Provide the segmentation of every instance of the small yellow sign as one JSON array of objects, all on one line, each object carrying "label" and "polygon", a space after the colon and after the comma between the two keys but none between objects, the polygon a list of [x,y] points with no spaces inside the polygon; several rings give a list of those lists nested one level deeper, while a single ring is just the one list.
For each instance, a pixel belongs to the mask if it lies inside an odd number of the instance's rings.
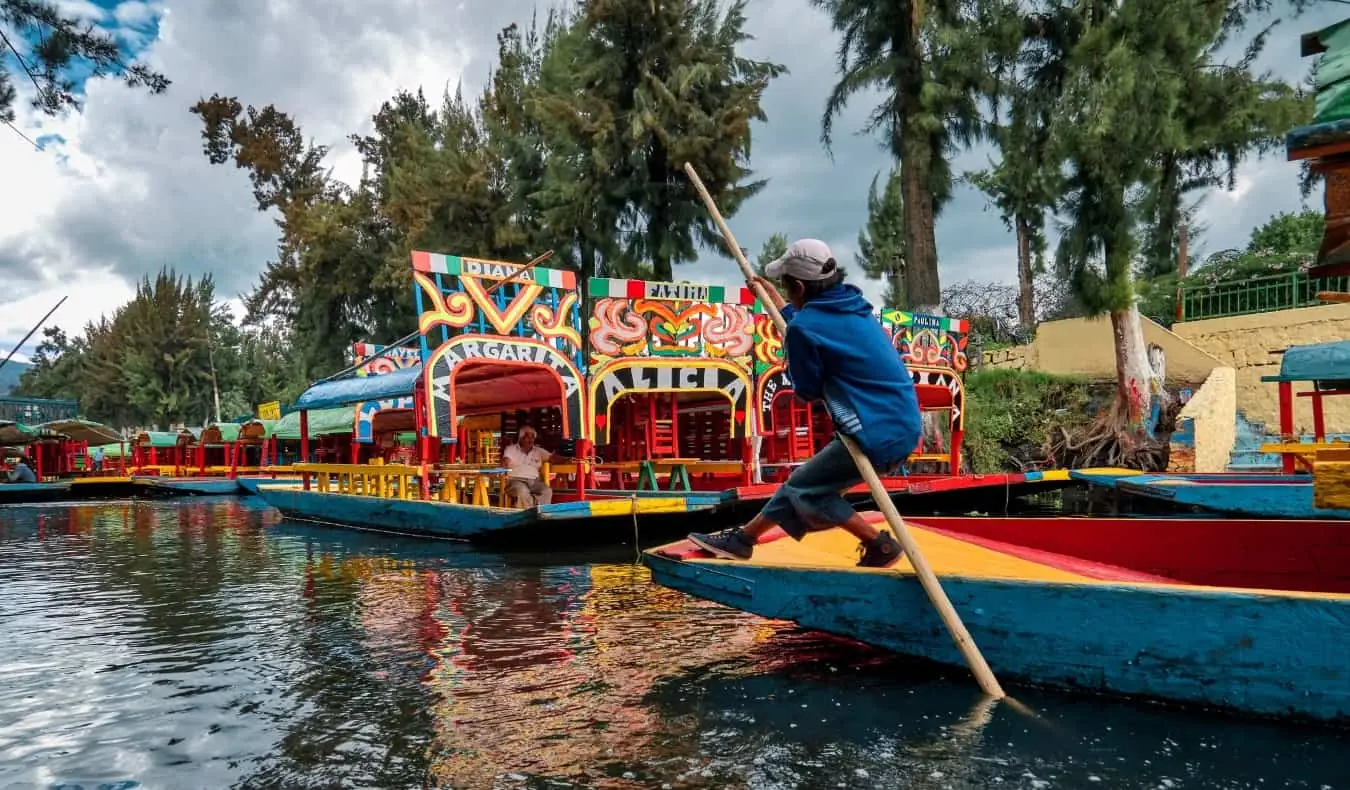
[{"label": "small yellow sign", "polygon": [[277,420],[281,419],[281,411],[279,401],[273,401],[257,405],[257,410],[259,419],[266,420]]}]

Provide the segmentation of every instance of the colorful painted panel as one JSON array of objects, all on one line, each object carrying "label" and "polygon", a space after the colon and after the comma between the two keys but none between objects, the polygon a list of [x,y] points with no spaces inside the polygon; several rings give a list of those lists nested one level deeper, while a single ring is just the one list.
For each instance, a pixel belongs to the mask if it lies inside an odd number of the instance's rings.
[{"label": "colorful painted panel", "polygon": [[[399,347],[391,349],[384,345],[358,342],[352,346],[353,364],[359,365],[355,372],[356,377],[365,377],[390,373],[415,366],[420,363],[420,349],[413,347]],[[386,409],[410,409],[414,407],[413,397],[363,402],[355,406],[354,440],[367,445],[373,441],[372,420],[377,412]]]},{"label": "colorful painted panel", "polygon": [[380,375],[415,366],[421,361],[420,349],[416,347],[399,347],[391,349],[386,346],[370,343],[354,343],[353,348],[353,364],[359,365],[354,374],[359,377],[374,375]]},{"label": "colorful painted panel", "polygon": [[419,311],[420,354],[425,370],[429,434],[451,442],[456,437],[456,374],[464,368],[503,365],[545,372],[557,382],[566,438],[586,438],[584,371],[587,363],[583,352],[579,297],[573,272],[536,267],[524,272],[518,264],[417,251],[412,254],[416,298]]},{"label": "colorful painted panel", "polygon": [[408,397],[376,401],[367,401],[357,405],[356,410],[354,430],[354,440],[367,445],[373,441],[372,421],[376,413],[383,410],[404,409],[414,409],[414,398]]},{"label": "colorful painted panel", "polygon": [[736,439],[744,436],[751,382],[748,372],[740,366],[727,361],[707,359],[675,360],[647,359],[620,359],[608,363],[592,376],[590,390],[593,418],[593,435],[598,443],[608,443],[611,410],[613,405],[625,392],[677,393],[681,392],[716,391],[729,399],[732,409],[731,436]]},{"label": "colorful painted panel", "polygon": [[769,315],[761,311],[755,315],[753,369],[754,373],[757,432],[762,434],[769,430],[772,422],[772,405],[775,398],[780,392],[791,390],[792,385],[786,369],[786,359],[781,336]]},{"label": "colorful painted panel", "polygon": [[906,366],[911,368],[946,369],[962,375],[968,366],[966,351],[968,342],[969,325],[965,320],[886,309],[881,312],[881,321]]},{"label": "colorful painted panel", "polygon": [[590,282],[589,340],[591,365],[600,365],[619,358],[632,357],[699,358],[727,360],[749,369],[754,340],[752,308],[756,301],[748,289],[681,283],[669,283],[593,278]]},{"label": "colorful painted panel", "polygon": [[731,401],[733,412],[732,435],[743,437],[751,394],[755,334],[754,295],[746,288],[684,283],[594,278],[589,281],[590,298],[588,328],[591,398],[595,436],[602,442],[607,440],[610,407],[625,392],[719,391]]}]

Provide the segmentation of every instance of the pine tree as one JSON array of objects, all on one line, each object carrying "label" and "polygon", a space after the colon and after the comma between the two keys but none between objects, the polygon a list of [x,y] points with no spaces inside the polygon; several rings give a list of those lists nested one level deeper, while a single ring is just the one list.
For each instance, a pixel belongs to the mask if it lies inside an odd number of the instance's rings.
[{"label": "pine tree", "polygon": [[[696,259],[698,243],[720,251],[720,238],[682,167],[692,162],[724,214],[732,215],[745,200],[762,189],[765,181],[748,181],[751,123],[765,118],[759,102],[770,80],[784,71],[780,65],[740,57],[736,48],[747,39],[743,0],[734,1],[723,13],[717,0],[584,0],[574,22],[550,50],[541,69],[541,87],[533,106],[554,137],[547,185],[541,195],[556,227],[572,229],[589,252],[619,253],[609,269],[631,269],[640,262],[650,262],[655,279],[673,280],[673,264]],[[596,221],[605,229],[610,218],[617,219],[618,237],[614,246],[586,234],[579,223]]]},{"label": "pine tree", "polygon": [[884,306],[891,308],[906,307],[905,274],[906,265],[904,215],[900,170],[892,170],[881,195],[877,191],[877,175],[871,182],[867,198],[868,217],[866,225],[858,237],[858,251],[854,257],[868,278],[886,280]]},{"label": "pine tree", "polygon": [[756,273],[762,277],[766,276],[766,268],[770,263],[786,254],[789,244],[787,237],[784,233],[774,233],[763,244],[756,260],[755,267]]},{"label": "pine tree", "polygon": [[[1253,4],[1236,2],[1230,6],[1211,0],[1119,0],[1085,6],[1049,5],[1028,17],[1027,59],[1038,66],[1031,73],[1045,91],[1058,94],[1050,132],[1066,174],[1060,212],[1065,220],[1055,261],[1060,275],[1071,283],[1077,300],[1091,313],[1108,313],[1115,337],[1118,395],[1115,426],[1136,438],[1144,426],[1152,397],[1167,398],[1146,354],[1132,274],[1139,217],[1131,195],[1154,180],[1159,162],[1172,152],[1191,150],[1202,136],[1195,131],[1195,114],[1218,109],[1212,105],[1196,106],[1197,76],[1233,24]],[[1230,140],[1234,150],[1245,149],[1241,133]]]},{"label": "pine tree", "polygon": [[80,82],[92,78],[115,75],[131,88],[143,88],[154,94],[162,94],[171,83],[165,76],[140,63],[129,61],[117,40],[108,32],[91,25],[49,0],[0,0],[0,52],[8,55],[0,60],[0,123],[13,123],[16,117],[13,106],[17,97],[16,80],[32,83],[35,91],[32,107],[51,117],[81,106]]},{"label": "pine tree", "polygon": [[833,122],[856,94],[879,89],[883,101],[870,116],[867,131],[880,131],[890,152],[899,161],[900,197],[904,218],[905,294],[912,310],[939,313],[941,299],[935,231],[936,218],[952,195],[953,181],[949,156],[983,136],[980,100],[995,91],[994,76],[997,72],[990,60],[997,49],[990,46],[986,7],[999,4],[941,0],[926,2],[915,0],[812,0],[812,4],[830,14],[833,28],[844,37],[839,52],[839,79],[828,99],[822,125],[822,138],[828,147],[833,136]]}]

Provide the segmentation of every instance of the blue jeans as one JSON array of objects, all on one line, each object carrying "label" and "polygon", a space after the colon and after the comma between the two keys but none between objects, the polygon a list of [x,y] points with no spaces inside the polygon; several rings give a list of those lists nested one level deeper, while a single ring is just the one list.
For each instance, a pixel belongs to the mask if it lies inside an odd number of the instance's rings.
[{"label": "blue jeans", "polygon": [[837,435],[822,450],[793,471],[786,482],[782,484],[762,510],[761,515],[775,523],[796,540],[801,540],[808,531],[828,529],[842,524],[854,515],[855,511],[841,493],[863,481],[851,456]]}]

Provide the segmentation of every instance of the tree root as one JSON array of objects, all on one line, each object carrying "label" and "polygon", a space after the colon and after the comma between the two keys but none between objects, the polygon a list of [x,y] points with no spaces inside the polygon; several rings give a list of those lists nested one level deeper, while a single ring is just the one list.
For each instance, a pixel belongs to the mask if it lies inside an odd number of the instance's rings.
[{"label": "tree root", "polygon": [[[1116,400],[1086,428],[1072,432],[1060,426],[1051,437],[1047,449],[1047,454],[1059,468],[1117,467],[1141,470],[1147,472],[1163,471],[1167,468],[1169,443],[1165,438],[1157,438],[1129,425],[1128,415],[1123,404]],[[1174,420],[1174,409],[1168,409],[1172,413],[1164,414],[1159,429],[1159,434],[1167,435]]]}]

